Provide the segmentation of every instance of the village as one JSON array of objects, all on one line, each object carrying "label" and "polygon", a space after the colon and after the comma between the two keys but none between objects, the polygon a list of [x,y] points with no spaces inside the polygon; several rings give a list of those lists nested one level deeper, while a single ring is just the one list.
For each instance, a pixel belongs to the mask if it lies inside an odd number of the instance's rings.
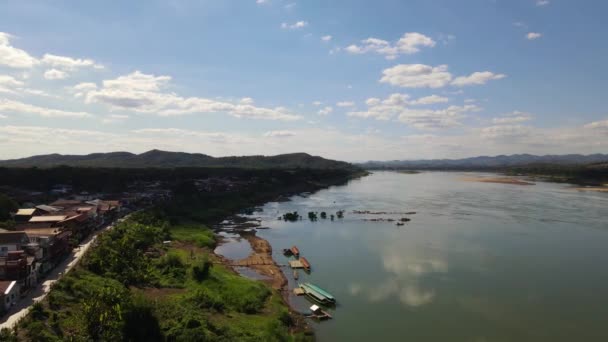
[{"label": "village", "polygon": [[160,182],[148,182],[144,184],[133,184],[126,192],[118,194],[90,194],[86,192],[73,193],[71,187],[63,185],[56,185],[51,193],[59,198],[49,203],[39,204],[34,202],[40,194],[31,192],[21,194],[21,206],[12,216],[12,225],[0,230],[0,316],[4,315],[23,298],[40,284],[50,272],[65,260],[72,251],[80,248],[83,241],[93,236],[120,218],[134,211],[168,199],[172,192],[163,187]]}]

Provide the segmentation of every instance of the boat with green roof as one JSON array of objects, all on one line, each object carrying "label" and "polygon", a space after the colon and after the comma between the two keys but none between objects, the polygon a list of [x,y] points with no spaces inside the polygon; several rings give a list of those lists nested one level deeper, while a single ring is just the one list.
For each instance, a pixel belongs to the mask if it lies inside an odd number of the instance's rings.
[{"label": "boat with green roof", "polygon": [[312,299],[322,304],[326,304],[328,305],[335,304],[336,300],[331,294],[319,287],[313,284],[309,283],[305,283],[298,285],[305,293],[307,295]]}]

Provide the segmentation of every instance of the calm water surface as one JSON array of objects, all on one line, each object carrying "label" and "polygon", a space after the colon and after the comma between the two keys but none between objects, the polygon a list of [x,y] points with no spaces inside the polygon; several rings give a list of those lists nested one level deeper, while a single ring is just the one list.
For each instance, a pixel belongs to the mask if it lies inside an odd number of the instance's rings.
[{"label": "calm water surface", "polygon": [[[311,263],[314,271],[309,275],[300,272],[300,281],[311,281],[331,292],[340,303],[332,312],[335,319],[314,325],[320,341],[608,341],[608,194],[575,191],[569,185],[544,183],[528,186],[467,182],[460,179],[471,174],[431,172],[413,175],[380,172],[340,187],[332,187],[305,198],[297,196],[289,202],[267,204],[257,216],[271,229],[258,232],[260,236],[269,240],[275,249],[274,256],[278,263],[286,265],[287,259],[279,253],[282,248],[296,244]],[[294,223],[278,221],[277,215],[296,210],[305,216],[308,211],[334,212],[346,209],[345,219],[337,221],[323,220],[312,223],[307,220]],[[384,217],[400,218],[404,215],[356,215],[353,210],[417,212],[405,226],[398,227],[393,223],[364,222],[363,218]],[[303,297],[293,297],[291,302],[304,313],[311,304]],[[291,286],[295,285],[290,270],[285,269]]]}]

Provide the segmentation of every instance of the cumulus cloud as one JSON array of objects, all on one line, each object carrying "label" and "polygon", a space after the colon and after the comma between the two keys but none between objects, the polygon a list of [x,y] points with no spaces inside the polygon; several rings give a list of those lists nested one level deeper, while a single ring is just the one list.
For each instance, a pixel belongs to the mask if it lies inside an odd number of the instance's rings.
[{"label": "cumulus cloud", "polygon": [[50,54],[45,54],[41,60],[41,62],[55,68],[71,71],[81,68],[91,67],[97,69],[103,69],[104,67],[91,59],[76,59],[69,57]]},{"label": "cumulus cloud", "polygon": [[298,21],[292,24],[291,24],[284,22],[281,24],[281,28],[284,29],[293,30],[300,29],[304,28],[308,26],[308,22],[306,21]]},{"label": "cumulus cloud", "polygon": [[320,115],[324,116],[328,115],[333,112],[333,108],[331,106],[327,106],[318,111],[318,115]]},{"label": "cumulus cloud", "polygon": [[489,80],[497,80],[507,77],[503,74],[497,74],[487,71],[482,72],[475,72],[468,76],[461,76],[454,79],[451,84],[457,86],[480,85],[486,84]]},{"label": "cumulus cloud", "polygon": [[583,127],[590,129],[604,132],[608,133],[608,119],[606,120],[593,122],[586,125]]},{"label": "cumulus cloud", "polygon": [[314,101],[311,103],[315,106],[319,106],[323,104],[323,102],[319,101]]},{"label": "cumulus cloud", "polygon": [[394,44],[385,40],[374,38],[369,38],[361,41],[359,45],[354,44],[347,46],[344,50],[352,54],[357,54],[374,53],[382,55],[387,59],[391,60],[396,58],[400,55],[407,55],[419,52],[422,47],[433,47],[437,44],[433,39],[420,33],[414,32],[406,33],[396,42]]},{"label": "cumulus cloud", "polygon": [[291,121],[300,119],[300,116],[293,114],[284,107],[269,108],[254,106],[251,99],[246,98],[244,102],[234,103],[198,97],[192,97],[184,98],[172,92],[165,91],[169,86],[171,76],[158,76],[141,73],[139,70],[132,73],[109,80],[103,80],[101,88],[89,83],[79,84],[75,90],[75,97],[84,97],[87,103],[102,103],[108,105],[115,110],[124,110],[168,116],[198,113],[226,113],[232,117],[243,118]]},{"label": "cumulus cloud", "polygon": [[38,60],[30,55],[26,51],[13,47],[11,44],[11,39],[15,37],[4,32],[0,32],[0,64],[12,68],[31,68],[40,63]]},{"label": "cumulus cloud", "polygon": [[546,6],[550,4],[550,1],[548,0],[537,0],[536,2],[536,6],[541,7]]},{"label": "cumulus cloud", "polygon": [[324,42],[328,42],[332,40],[332,36],[330,35],[324,35],[326,36],[322,36],[321,39]]},{"label": "cumulus cloud", "polygon": [[43,75],[45,79],[50,80],[60,80],[68,78],[68,74],[66,72],[56,69],[49,69]]},{"label": "cumulus cloud", "polygon": [[452,75],[448,71],[448,65],[440,65],[436,67],[420,64],[400,64],[393,67],[383,70],[383,75],[379,82],[391,84],[395,86],[411,88],[422,88],[426,87],[431,88],[440,88],[449,84],[452,79]]},{"label": "cumulus cloud", "polygon": [[411,101],[409,95],[396,93],[383,100],[376,98],[370,98],[365,101],[368,107],[366,111],[353,111],[346,114],[352,117],[371,118],[378,120],[396,120],[418,129],[429,130],[461,126],[461,120],[465,118],[467,113],[479,111],[481,109],[474,105],[454,106],[450,106],[446,108],[433,110],[429,109],[414,109],[409,106],[416,105],[439,103],[447,101],[447,99],[435,95],[426,97]]},{"label": "cumulus cloud", "polygon": [[529,121],[532,119],[532,115],[528,113],[519,111],[514,111],[514,112],[506,114],[501,117],[491,119],[494,124],[515,124],[524,122]]},{"label": "cumulus cloud", "polygon": [[436,95],[432,95],[423,97],[411,102],[412,105],[428,105],[447,102],[450,100],[446,97],[444,97]]},{"label": "cumulus cloud", "polygon": [[23,86],[23,82],[14,78],[14,77],[6,75],[0,75],[0,93],[18,94],[15,90],[17,88]]},{"label": "cumulus cloud", "polygon": [[351,107],[355,106],[355,103],[351,101],[343,101],[336,103],[336,106],[341,107]]},{"label": "cumulus cloud", "polygon": [[264,134],[264,137],[273,138],[283,138],[296,136],[296,133],[292,131],[281,130],[279,131],[269,131]]},{"label": "cumulus cloud", "polygon": [[540,33],[534,32],[530,32],[526,35],[526,39],[530,40],[534,40],[538,39],[542,37],[542,34]]},{"label": "cumulus cloud", "polygon": [[0,99],[0,111],[4,112],[8,112],[28,114],[35,114],[44,117],[51,117],[55,118],[60,117],[83,118],[92,117],[93,115],[89,113],[83,112],[78,112],[66,111],[41,107],[24,103],[18,101],[14,101],[5,99]]},{"label": "cumulus cloud", "polygon": [[481,136],[485,138],[492,139],[502,139],[509,138],[522,137],[530,135],[532,131],[530,127],[521,125],[497,125],[493,126],[485,127],[481,129]]}]

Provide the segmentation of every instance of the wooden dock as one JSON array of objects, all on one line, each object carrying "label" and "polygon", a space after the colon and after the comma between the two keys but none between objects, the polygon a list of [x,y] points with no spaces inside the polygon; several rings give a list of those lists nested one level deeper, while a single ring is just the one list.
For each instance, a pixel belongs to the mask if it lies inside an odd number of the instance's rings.
[{"label": "wooden dock", "polygon": [[294,269],[303,269],[304,267],[304,266],[300,260],[291,260],[293,261],[289,261],[290,267]]}]

